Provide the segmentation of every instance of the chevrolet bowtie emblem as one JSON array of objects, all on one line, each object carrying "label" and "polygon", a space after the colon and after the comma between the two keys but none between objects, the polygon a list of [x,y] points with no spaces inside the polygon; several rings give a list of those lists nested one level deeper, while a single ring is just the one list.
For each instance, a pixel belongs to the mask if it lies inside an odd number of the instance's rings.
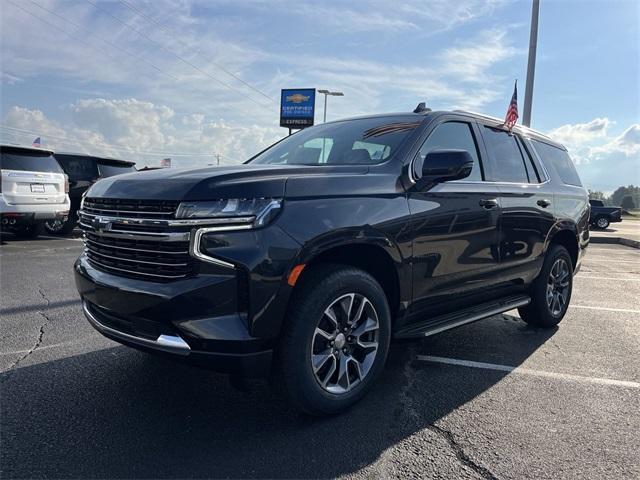
[{"label": "chevrolet bowtie emblem", "polygon": [[307,96],[297,93],[286,97],[286,101],[288,102],[299,103],[305,102],[309,100],[310,96]]},{"label": "chevrolet bowtie emblem", "polygon": [[111,228],[112,223],[106,219],[102,217],[95,217],[92,221],[92,227],[96,230],[94,231],[100,232],[100,233],[109,231]]}]

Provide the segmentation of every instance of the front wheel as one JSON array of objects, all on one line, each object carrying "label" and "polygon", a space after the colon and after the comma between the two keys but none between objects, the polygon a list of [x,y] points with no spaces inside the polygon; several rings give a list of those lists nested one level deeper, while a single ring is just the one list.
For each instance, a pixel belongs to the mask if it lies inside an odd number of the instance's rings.
[{"label": "front wheel", "polygon": [[573,277],[572,260],[567,250],[562,245],[552,245],[547,252],[542,270],[532,286],[531,291],[531,303],[525,307],[519,309],[520,316],[526,323],[545,328],[555,327],[564,317],[568,308],[572,293]]},{"label": "front wheel", "polygon": [[384,291],[374,278],[362,270],[347,266],[333,265],[316,266],[305,275],[294,293],[283,331],[278,357],[278,375],[286,393],[294,405],[301,411],[312,415],[335,414],[354,404],[367,393],[381,372],[385,362],[389,346],[391,325],[389,308]]}]

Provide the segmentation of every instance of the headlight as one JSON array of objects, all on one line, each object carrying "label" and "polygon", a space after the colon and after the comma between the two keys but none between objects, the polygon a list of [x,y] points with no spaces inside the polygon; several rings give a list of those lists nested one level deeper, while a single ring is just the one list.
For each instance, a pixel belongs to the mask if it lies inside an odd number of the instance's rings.
[{"label": "headlight", "polygon": [[271,198],[258,198],[254,199],[231,199],[197,202],[181,202],[176,212],[176,218],[183,219],[205,219],[210,218],[215,219],[226,218],[237,221],[241,217],[246,218],[247,223],[252,222],[254,226],[261,226],[265,225],[274,218],[282,207],[282,200]]}]

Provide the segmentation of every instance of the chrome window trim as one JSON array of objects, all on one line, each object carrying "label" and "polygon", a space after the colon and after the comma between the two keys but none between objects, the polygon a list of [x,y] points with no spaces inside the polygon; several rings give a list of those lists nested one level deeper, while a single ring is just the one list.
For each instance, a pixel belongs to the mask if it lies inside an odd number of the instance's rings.
[{"label": "chrome window trim", "polygon": [[189,248],[190,254],[194,257],[205,262],[232,269],[236,268],[235,264],[207,255],[203,254],[200,250],[201,239],[204,234],[218,232],[239,231],[253,229],[253,223],[247,223],[249,224],[237,225],[230,225],[214,227],[200,228],[195,231],[193,236],[192,236]]}]

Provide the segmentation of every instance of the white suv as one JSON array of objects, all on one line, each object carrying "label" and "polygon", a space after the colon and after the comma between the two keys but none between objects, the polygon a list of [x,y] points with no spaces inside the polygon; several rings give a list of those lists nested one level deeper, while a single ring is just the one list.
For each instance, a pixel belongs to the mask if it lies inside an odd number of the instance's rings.
[{"label": "white suv", "polygon": [[0,145],[0,170],[1,174],[0,205],[1,226],[3,231],[8,230],[19,236],[27,238],[35,238],[42,230],[45,220],[60,218],[67,219],[70,207],[70,202],[68,194],[68,178],[49,150],[4,145]]}]

